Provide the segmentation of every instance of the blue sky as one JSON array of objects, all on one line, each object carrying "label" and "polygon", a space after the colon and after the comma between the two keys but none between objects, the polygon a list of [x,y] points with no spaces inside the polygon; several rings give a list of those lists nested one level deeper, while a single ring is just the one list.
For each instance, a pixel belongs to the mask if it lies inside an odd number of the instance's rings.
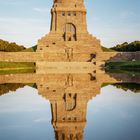
[{"label": "blue sky", "polygon": [[[139,9],[140,1],[138,0],[85,0],[85,4],[87,8],[88,13],[87,14],[87,20],[88,28],[89,32],[96,36],[101,40],[102,45],[109,47],[113,46],[119,43],[122,43],[126,41],[130,42],[136,40],[140,40],[140,7]],[[40,38],[49,32],[50,24],[50,9],[54,0],[0,0],[0,38],[13,42],[24,45],[28,47],[35,45]]]}]

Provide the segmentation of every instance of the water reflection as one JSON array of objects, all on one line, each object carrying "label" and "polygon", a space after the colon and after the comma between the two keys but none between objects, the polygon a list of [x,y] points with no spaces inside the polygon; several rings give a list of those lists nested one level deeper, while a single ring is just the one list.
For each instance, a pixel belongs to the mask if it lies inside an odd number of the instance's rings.
[{"label": "water reflection", "polygon": [[[58,74],[27,74],[5,75],[0,75],[0,94],[2,95],[8,93],[8,91],[14,91],[17,89],[26,85],[36,88],[37,88],[39,94],[46,99],[49,100],[51,107],[52,121],[52,125],[54,129],[55,135],[55,139],[58,140],[83,140],[84,138],[84,130],[86,126],[87,120],[86,122],[87,105],[90,99],[101,93],[101,88],[104,86],[110,85],[111,84],[119,88],[124,89],[131,89],[134,91],[139,91],[139,89],[140,77],[131,75],[133,76],[122,74],[108,74],[103,72],[98,74],[95,70],[92,74],[76,74],[72,73]],[[132,84],[127,84],[129,83],[134,83]],[[133,84],[133,88],[131,87]],[[30,84],[33,83],[35,84]]]}]

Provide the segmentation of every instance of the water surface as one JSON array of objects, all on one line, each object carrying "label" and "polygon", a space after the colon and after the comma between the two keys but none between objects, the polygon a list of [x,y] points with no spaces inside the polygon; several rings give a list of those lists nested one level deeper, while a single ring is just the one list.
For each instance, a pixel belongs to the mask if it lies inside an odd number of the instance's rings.
[{"label": "water surface", "polygon": [[[123,76],[121,82],[117,79],[120,79],[120,75],[115,76],[115,78],[111,79],[106,75],[102,75],[103,78],[99,75],[92,76],[87,74],[81,75],[76,74],[74,75],[68,74],[62,75],[29,75],[25,74],[23,79],[23,75],[8,75],[0,76],[0,123],[0,140],[26,140],[30,139],[37,140],[61,140],[66,139],[73,140],[71,139],[84,140],[139,140],[140,138],[140,90],[139,81],[138,77]],[[37,82],[31,84],[31,80],[32,81]],[[32,79],[28,78],[32,76]]]}]

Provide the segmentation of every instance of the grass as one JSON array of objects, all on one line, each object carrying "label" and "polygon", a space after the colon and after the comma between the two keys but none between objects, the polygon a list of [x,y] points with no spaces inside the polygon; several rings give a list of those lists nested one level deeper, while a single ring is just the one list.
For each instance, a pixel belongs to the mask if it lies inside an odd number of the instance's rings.
[{"label": "grass", "polygon": [[106,64],[106,72],[113,73],[122,73],[127,74],[133,76],[135,75],[140,76],[140,61],[136,61],[132,62],[133,61],[129,62],[110,62]]},{"label": "grass", "polygon": [[0,62],[0,74],[10,74],[25,73],[34,73],[36,71],[36,67],[35,63],[31,62],[20,62],[22,63],[18,62]]},{"label": "grass", "polygon": [[107,86],[112,84],[110,83],[103,83],[101,86],[102,88]]},{"label": "grass", "polygon": [[34,52],[34,49],[32,48],[27,48],[27,49],[20,51],[23,52]]},{"label": "grass", "polygon": [[17,74],[21,73],[19,74],[26,73],[35,73],[35,69],[29,69],[25,68],[27,69],[21,69],[9,70],[10,69],[4,70],[0,70],[0,75],[11,74]]},{"label": "grass", "polygon": [[0,69],[3,69],[10,68],[8,69],[13,68],[35,68],[36,64],[35,66],[35,63],[31,62],[0,62]]},{"label": "grass", "polygon": [[128,61],[126,62],[112,62],[106,63],[106,68],[109,69],[116,69],[129,70],[140,70],[140,61]]},{"label": "grass", "polygon": [[127,74],[131,76],[140,76],[140,61],[131,61],[127,62],[112,62],[106,63],[106,67],[105,68],[106,72],[113,73],[118,73]]},{"label": "grass", "polygon": [[35,52],[37,48],[37,45],[34,46],[29,48],[27,48],[24,50],[21,51],[23,52]]},{"label": "grass", "polygon": [[106,72],[111,73],[118,73],[127,74],[131,76],[140,76],[140,71],[138,70],[128,70],[114,69],[107,69]]},{"label": "grass", "polygon": [[114,52],[116,51],[109,48],[103,47],[102,45],[102,50],[105,52]]}]

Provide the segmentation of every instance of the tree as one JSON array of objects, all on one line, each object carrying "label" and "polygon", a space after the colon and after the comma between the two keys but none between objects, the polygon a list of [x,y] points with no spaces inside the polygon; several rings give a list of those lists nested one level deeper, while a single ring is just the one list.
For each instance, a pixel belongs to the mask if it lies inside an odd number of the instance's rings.
[{"label": "tree", "polygon": [[140,41],[135,41],[131,43],[124,42],[123,44],[119,44],[111,48],[110,49],[121,52],[131,52],[140,51]]},{"label": "tree", "polygon": [[26,49],[25,47],[21,45],[17,45],[16,43],[10,43],[7,41],[3,41],[5,40],[0,39],[0,51],[9,52],[18,52],[23,50]]}]

